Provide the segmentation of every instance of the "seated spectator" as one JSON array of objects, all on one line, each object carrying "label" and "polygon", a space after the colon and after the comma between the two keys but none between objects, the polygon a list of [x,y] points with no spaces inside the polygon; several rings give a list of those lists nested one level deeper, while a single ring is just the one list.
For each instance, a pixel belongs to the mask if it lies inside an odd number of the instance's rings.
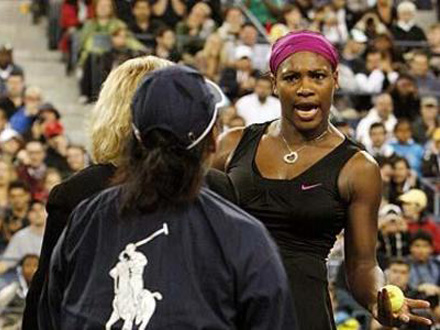
[{"label": "seated spectator", "polygon": [[3,255],[3,259],[0,263],[0,274],[4,273],[8,270],[16,266],[21,259],[28,254],[40,255],[41,247],[43,239],[43,235],[47,216],[44,203],[43,202],[34,200],[30,204],[28,215],[29,225],[15,233],[12,237]]},{"label": "seated spectator", "polygon": [[393,64],[396,62],[403,62],[404,60],[401,54],[398,50],[393,41],[392,36],[390,36],[390,34],[385,33],[383,34],[378,34],[372,41],[370,45],[372,49],[374,49],[384,54],[389,54],[386,56],[389,56]]},{"label": "seated spectator", "polygon": [[391,186],[393,178],[394,172],[393,164],[391,159],[381,157],[377,159],[379,165],[382,182],[382,204],[380,205],[385,205],[390,203]]},{"label": "seated spectator", "polygon": [[0,323],[4,329],[20,329],[25,305],[25,299],[33,277],[38,267],[39,257],[34,254],[29,254],[24,256],[20,262],[20,266],[17,271],[18,276],[17,280],[0,290]]},{"label": "seated spectator", "polygon": [[157,56],[157,57],[169,60],[173,62],[178,62],[181,56],[177,50],[176,45],[176,36],[174,32],[171,28],[167,27],[160,27],[156,32],[155,37],[156,45],[153,51],[153,55]]},{"label": "seated spectator", "polygon": [[410,251],[411,257],[410,286],[417,289],[420,285],[427,284],[431,284],[438,285],[440,280],[440,265],[433,257],[433,243],[431,235],[423,231],[418,231],[412,236],[411,240]]},{"label": "seated spectator", "polygon": [[9,128],[0,133],[0,154],[3,158],[12,163],[16,160],[16,156],[22,147],[24,142],[21,136],[15,131]]},{"label": "seated spectator", "polygon": [[221,38],[217,33],[213,33],[208,37],[206,41],[203,49],[196,54],[195,59],[196,66],[199,71],[205,76],[210,79],[214,81],[218,81],[220,70],[222,66],[224,61],[223,46],[223,42]]},{"label": "seated spectator", "polygon": [[370,145],[365,146],[367,151],[374,157],[377,159],[380,158],[391,158],[394,154],[393,148],[387,144],[387,132],[384,124],[379,122],[371,124],[369,131],[369,135],[371,143]]},{"label": "seated spectator", "polygon": [[253,92],[256,80],[255,79],[260,73],[253,68],[251,57],[252,57],[252,48],[243,45],[236,48],[235,55],[236,60],[233,67],[227,67],[222,71],[220,79],[220,86],[229,99],[234,101],[236,99],[240,97]]},{"label": "seated spectator", "polygon": [[377,36],[388,32],[386,25],[382,23],[377,14],[372,12],[368,12],[355,24],[354,28],[360,30],[371,40],[373,40]]},{"label": "seated spectator", "polygon": [[383,54],[376,50],[369,50],[366,55],[366,69],[364,72],[358,73],[355,76],[356,82],[359,88],[360,92],[370,94],[379,93],[383,91],[388,85],[392,84],[396,81],[398,77],[398,73],[394,71],[391,65],[390,59],[385,57]]},{"label": "seated spectator", "polygon": [[421,99],[421,116],[413,122],[413,133],[414,139],[418,144],[424,145],[431,137],[435,129],[440,126],[440,119],[438,109],[438,102],[436,98],[427,96]]},{"label": "seated spectator", "polygon": [[343,134],[347,137],[354,140],[355,133],[354,130],[347,120],[343,119],[339,119],[332,122],[335,127],[336,128]]},{"label": "seated spectator", "polygon": [[185,0],[152,0],[152,6],[153,18],[163,23],[173,29],[174,29],[178,22],[180,22],[184,17],[187,11],[187,6]]},{"label": "seated spectator", "polygon": [[412,58],[410,62],[410,73],[414,76],[419,91],[421,95],[440,93],[440,81],[435,77],[434,73],[430,70],[429,65],[429,58],[427,54],[421,51],[419,51],[414,53]]},{"label": "seated spectator", "polygon": [[422,162],[424,151],[423,147],[414,141],[412,137],[412,131],[411,122],[406,119],[400,119],[396,124],[394,129],[394,133],[396,141],[390,143],[390,145],[393,149],[396,154],[407,159],[412,169],[416,171],[419,176],[421,176],[421,170]]},{"label": "seated spectator", "polygon": [[11,163],[0,157],[0,218],[2,217],[1,214],[3,214],[6,210],[9,205],[9,188],[10,184],[15,178],[15,169]]},{"label": "seated spectator", "polygon": [[339,46],[345,44],[348,37],[348,32],[345,25],[341,23],[335,11],[329,7],[329,9],[326,13],[321,27],[321,32],[329,41],[335,45]]},{"label": "seated spectator", "polygon": [[405,297],[416,299],[420,299],[420,294],[417,290],[417,288],[412,287],[410,284],[410,277],[411,267],[410,263],[401,258],[395,258],[391,259],[385,272],[387,280],[387,284],[396,286],[400,288],[404,293]]},{"label": "seated spectator", "polygon": [[44,196],[43,180],[46,173],[47,167],[44,161],[46,154],[43,144],[39,141],[31,141],[26,144],[25,149],[29,160],[29,164],[21,164],[17,169],[19,179],[23,181],[29,185],[32,198],[35,199],[40,199]]},{"label": "seated spectator", "polygon": [[397,205],[389,204],[381,207],[379,214],[379,228],[378,247],[377,251],[381,258],[391,259],[397,257],[406,257],[409,253],[410,233],[408,230],[408,226],[402,216],[401,210]]},{"label": "seated spectator", "polygon": [[1,230],[1,241],[0,239],[1,250],[3,250],[6,245],[10,240],[13,235],[28,224],[27,214],[28,215],[29,204],[31,197],[29,189],[26,184],[20,181],[13,181],[9,186],[8,197],[9,203],[9,207],[3,215]]},{"label": "seated spectator", "polygon": [[281,105],[279,99],[273,96],[272,95],[272,82],[270,78],[265,76],[261,76],[256,79],[255,89],[254,93],[244,96],[237,100],[236,105],[237,113],[242,119],[243,117],[246,126],[257,123],[262,123],[280,118],[281,114]]},{"label": "seated spectator", "polygon": [[392,134],[397,121],[393,114],[393,101],[391,97],[388,93],[382,93],[375,98],[374,102],[375,106],[369,110],[368,114],[360,121],[356,129],[356,140],[358,141],[368,148],[372,147],[372,142],[369,134],[371,125],[375,123],[382,123],[386,130],[386,138],[387,140],[392,137]]},{"label": "seated spectator", "polygon": [[390,93],[393,99],[394,109],[394,114],[397,119],[406,118],[412,121],[416,119],[419,115],[420,105],[420,99],[418,93],[418,88],[415,79],[411,75],[405,74],[401,74],[398,78],[394,85],[390,89]]},{"label": "seated spectator", "polygon": [[9,123],[9,119],[8,114],[6,110],[0,107],[0,134],[6,129],[10,127]]},{"label": "seated spectator", "polygon": [[93,18],[93,0],[64,0],[61,6],[60,20],[61,34],[61,38],[58,45],[61,52],[67,56],[72,51],[71,46],[71,39],[74,34],[78,32],[85,23],[89,20]]},{"label": "seated spectator", "polygon": [[129,37],[128,30],[124,27],[119,28],[111,32],[111,49],[105,52],[102,56],[100,60],[101,68],[101,72],[103,72],[103,77],[101,77],[101,81],[105,81],[106,78],[110,72],[112,70],[127,60],[144,54],[135,47],[134,48],[128,43]]},{"label": "seated spectator", "polygon": [[428,203],[426,194],[421,189],[412,189],[399,197],[399,200],[402,204],[403,212],[403,216],[407,223],[409,231],[413,234],[421,230],[425,231],[431,235],[433,246],[434,253],[440,253],[440,226],[436,223],[428,216],[427,216],[425,211]]},{"label": "seated spectator", "polygon": [[71,173],[76,173],[88,166],[87,152],[86,151],[84,147],[77,145],[72,145],[67,148],[67,155],[66,153],[67,162],[69,166]]},{"label": "seated spectator", "polygon": [[49,195],[53,188],[57,185],[61,183],[63,179],[62,178],[61,174],[57,169],[53,168],[48,168],[46,172],[46,175],[44,179],[44,186],[45,196],[44,201],[47,201]]},{"label": "seated spectator", "polygon": [[135,0],[131,2],[132,8],[132,12],[134,19],[128,26],[129,29],[134,35],[139,40],[149,49],[154,48],[154,37],[156,30],[162,25],[158,20],[151,19],[151,14],[152,16],[150,1],[148,0]]},{"label": "seated spectator", "polygon": [[191,10],[185,20],[178,23],[176,27],[176,33],[178,37],[182,38],[182,44],[183,46],[187,45],[191,42],[197,44],[198,48],[202,50],[204,42],[208,36],[214,32],[216,28],[216,25],[213,19],[211,18],[212,12],[210,8],[206,3],[202,2],[198,2]]},{"label": "seated spectator", "polygon": [[343,64],[350,68],[354,74],[360,73],[365,71],[365,60],[363,59],[363,55],[366,49],[366,45],[368,40],[364,33],[362,31],[354,29],[352,30],[348,39],[341,53],[341,57],[340,64]]},{"label": "seated spectator", "polygon": [[[121,27],[126,27],[125,23],[117,18],[116,18],[113,0],[96,0],[94,9],[96,17],[90,20],[88,20],[81,31],[80,45],[81,55],[79,62],[80,67],[84,65],[90,53],[101,54],[111,47],[110,33]],[[127,42],[130,48],[138,50],[143,50],[145,49],[144,45],[131,35],[130,35]]]},{"label": "seated spectator", "polygon": [[428,30],[427,37],[429,45],[430,67],[434,74],[438,77],[440,74],[440,23],[436,23],[431,25]]},{"label": "seated spectator", "polygon": [[60,173],[63,178],[66,178],[71,175],[71,171],[69,165],[67,161],[67,154],[68,142],[67,138],[64,134],[64,129],[62,125],[59,121],[54,121],[46,124],[45,127],[44,136],[47,142],[46,157],[44,161],[47,166],[57,169]]},{"label": "seated spectator", "polygon": [[234,43],[238,41],[240,32],[243,25],[245,21],[245,19],[241,10],[239,7],[230,7],[226,9],[225,15],[225,19],[222,25],[218,28],[217,33],[221,37],[223,41],[230,41]]},{"label": "seated spectator", "polygon": [[0,98],[0,108],[4,109],[7,113],[9,118],[17,111],[17,109],[23,106],[23,101],[25,85],[24,77],[23,72],[17,71],[12,71],[6,81],[6,94]]},{"label": "seated spectator", "polygon": [[422,169],[422,173],[424,177],[436,178],[440,177],[440,128],[436,128],[433,133],[431,142],[428,147],[423,160]]},{"label": "seated spectator", "polygon": [[23,136],[27,135],[30,131],[32,124],[36,117],[43,100],[42,90],[37,87],[30,87],[25,90],[24,105],[18,109],[10,119],[10,127]]},{"label": "seated spectator", "polygon": [[418,187],[418,182],[416,174],[412,171],[409,163],[407,159],[402,157],[397,156],[393,158],[392,162],[393,168],[393,174],[390,186],[389,198],[389,202],[393,204],[399,204],[399,196],[413,188]]},{"label": "seated spectator", "polygon": [[13,58],[13,50],[11,44],[4,44],[0,46],[0,97],[7,93],[6,82],[12,72],[15,72],[23,74],[22,68],[15,64]]},{"label": "seated spectator", "polygon": [[[426,40],[426,36],[422,28],[421,28],[416,24],[415,20],[417,9],[414,3],[409,1],[402,1],[397,7],[397,23],[393,25],[390,29],[390,31],[394,38],[398,42],[418,42]],[[403,52],[406,52],[406,50],[411,48],[407,46],[408,47],[403,47]]]},{"label": "seated spectator", "polygon": [[390,29],[397,19],[397,12],[392,0],[378,0],[370,11],[376,14],[380,22],[384,25],[385,25],[387,29]]}]

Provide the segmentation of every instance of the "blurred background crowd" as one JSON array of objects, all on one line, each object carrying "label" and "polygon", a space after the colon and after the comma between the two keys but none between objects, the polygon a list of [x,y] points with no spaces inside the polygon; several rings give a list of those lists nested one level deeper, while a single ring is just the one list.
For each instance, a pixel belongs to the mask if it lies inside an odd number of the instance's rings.
[{"label": "blurred background crowd", "polygon": [[[280,117],[281,103],[272,93],[272,83],[267,71],[271,45],[276,39],[290,31],[308,29],[322,32],[340,51],[340,85],[332,110],[332,121],[342,132],[362,145],[379,162],[383,183],[383,195],[380,213],[377,251],[380,265],[386,271],[389,283],[399,286],[407,296],[428,299],[432,306],[429,317],[435,322],[431,329],[440,329],[440,45],[439,5],[431,0],[243,0],[31,0],[14,2],[33,19],[29,24],[46,24],[48,49],[61,53],[66,75],[76,76],[81,97],[79,103],[88,104],[96,100],[102,83],[112,69],[130,58],[150,54],[194,67],[219,84],[229,99],[229,105],[222,110],[220,119],[224,130],[272,120]],[[85,146],[71,143],[63,122],[63,111],[46,99],[44,89],[27,84],[25,70],[14,59],[13,39],[0,44],[0,320],[2,329],[18,329],[28,286],[37,267],[46,218],[45,203],[52,188],[63,180],[88,166],[91,162]],[[337,329],[380,329],[349,294],[341,268],[344,252],[344,241],[342,232],[328,260],[330,283]]]}]

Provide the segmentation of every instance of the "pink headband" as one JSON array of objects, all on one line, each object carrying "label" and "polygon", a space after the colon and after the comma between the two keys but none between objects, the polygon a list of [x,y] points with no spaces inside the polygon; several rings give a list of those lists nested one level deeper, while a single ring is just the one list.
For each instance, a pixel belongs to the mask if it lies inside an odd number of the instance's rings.
[{"label": "pink headband", "polygon": [[338,52],[330,42],[320,33],[309,31],[299,31],[297,32],[291,32],[277,40],[273,45],[270,60],[270,70],[275,75],[279,66],[286,58],[295,53],[305,51],[313,52],[322,56],[329,61],[334,70],[338,64]]}]

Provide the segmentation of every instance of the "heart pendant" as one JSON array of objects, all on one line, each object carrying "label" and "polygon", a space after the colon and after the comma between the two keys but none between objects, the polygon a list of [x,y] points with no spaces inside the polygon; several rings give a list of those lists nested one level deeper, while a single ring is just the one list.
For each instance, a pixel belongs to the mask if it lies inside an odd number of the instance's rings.
[{"label": "heart pendant", "polygon": [[286,162],[288,164],[292,164],[296,162],[298,158],[298,156],[297,152],[292,152],[288,154],[286,154],[283,158],[284,162]]}]

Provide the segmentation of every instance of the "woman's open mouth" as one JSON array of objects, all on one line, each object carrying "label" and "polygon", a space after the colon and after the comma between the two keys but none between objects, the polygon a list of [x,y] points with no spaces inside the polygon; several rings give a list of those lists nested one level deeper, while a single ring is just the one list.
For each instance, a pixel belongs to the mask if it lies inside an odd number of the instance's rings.
[{"label": "woman's open mouth", "polygon": [[294,109],[297,114],[300,118],[300,119],[305,121],[309,121],[313,120],[319,111],[320,109],[319,105],[316,103],[297,103],[299,104],[295,104]]}]

